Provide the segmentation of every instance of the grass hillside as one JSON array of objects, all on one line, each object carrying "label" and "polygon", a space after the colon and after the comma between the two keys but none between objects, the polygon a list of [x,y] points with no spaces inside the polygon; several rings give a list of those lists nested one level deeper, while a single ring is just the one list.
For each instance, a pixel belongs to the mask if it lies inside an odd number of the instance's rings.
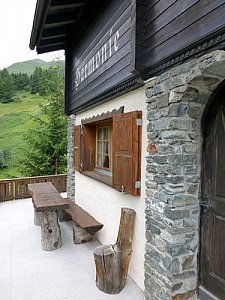
[{"label": "grass hillside", "polygon": [[[47,69],[53,66],[57,63],[57,61],[47,62],[44,61],[40,59],[33,59],[35,60],[30,60],[22,62],[19,62],[15,63],[7,68],[7,69],[10,74],[15,73],[25,73],[29,75],[31,75],[34,71],[36,67],[40,67],[43,69]],[[60,60],[59,62],[64,66],[64,61]]]},{"label": "grass hillside", "polygon": [[17,177],[21,177],[22,175],[19,169],[19,158],[23,156],[23,151],[24,147],[28,147],[30,145],[26,145],[23,135],[29,129],[33,127],[33,122],[31,116],[39,112],[39,104],[44,102],[43,97],[35,95],[31,95],[30,93],[21,93],[16,96],[17,101],[3,104],[4,103],[0,103],[0,148],[8,150],[11,152],[11,160],[9,168],[0,169],[0,179],[10,178]]}]

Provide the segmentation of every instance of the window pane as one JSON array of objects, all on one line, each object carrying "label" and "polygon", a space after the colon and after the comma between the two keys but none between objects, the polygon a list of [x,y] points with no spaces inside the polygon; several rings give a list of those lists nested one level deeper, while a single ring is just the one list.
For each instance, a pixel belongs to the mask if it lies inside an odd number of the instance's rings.
[{"label": "window pane", "polygon": [[102,153],[102,143],[100,140],[97,145],[97,153],[100,154]]},{"label": "window pane", "polygon": [[103,156],[103,167],[108,168],[109,168],[109,156],[107,155],[105,156]]},{"label": "window pane", "polygon": [[110,139],[109,138],[109,128],[107,127],[108,128],[104,128],[104,135],[103,139],[106,140]]},{"label": "window pane", "polygon": [[104,149],[104,154],[109,154],[109,142],[104,142],[104,148],[103,151]]},{"label": "window pane", "polygon": [[98,131],[97,139],[100,140],[102,139],[102,128],[99,128]]},{"label": "window pane", "polygon": [[97,155],[97,165],[100,167],[102,167],[102,156],[101,155]]},{"label": "window pane", "polygon": [[105,168],[109,169],[110,167],[110,155],[109,157],[110,151],[110,127],[99,127],[98,129],[97,127],[97,132],[96,151],[96,166],[100,168]]}]

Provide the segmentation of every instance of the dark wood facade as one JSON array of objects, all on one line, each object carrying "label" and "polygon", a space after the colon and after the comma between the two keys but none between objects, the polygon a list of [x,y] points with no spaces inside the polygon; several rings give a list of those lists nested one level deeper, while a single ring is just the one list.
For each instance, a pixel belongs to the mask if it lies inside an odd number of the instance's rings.
[{"label": "dark wood facade", "polygon": [[151,1],[146,0],[146,73],[146,77],[156,74],[177,63],[180,63],[187,59],[203,54],[207,51],[214,49],[223,49],[225,46],[225,0],[182,0],[178,1],[174,0],[164,1],[155,0]]},{"label": "dark wood facade", "polygon": [[38,0],[35,16],[30,45],[32,49],[36,46],[37,52],[42,53],[54,50],[65,49],[66,55],[66,94],[65,109],[67,114],[74,113],[113,97],[128,90],[133,89],[143,84],[143,80],[163,72],[175,65],[213,50],[225,48],[225,0],[171,0],[167,1],[161,0],[113,0],[103,1],[99,0],[94,2],[72,0],[66,1],[58,1],[48,0],[48,6],[43,6]]}]

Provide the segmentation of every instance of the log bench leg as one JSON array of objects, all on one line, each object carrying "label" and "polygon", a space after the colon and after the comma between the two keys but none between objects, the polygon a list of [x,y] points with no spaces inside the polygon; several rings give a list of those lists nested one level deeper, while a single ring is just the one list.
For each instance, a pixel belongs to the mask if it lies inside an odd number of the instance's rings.
[{"label": "log bench leg", "polygon": [[34,225],[39,226],[41,226],[41,212],[37,212],[34,208]]},{"label": "log bench leg", "polygon": [[88,233],[88,232],[76,224],[74,222],[73,227],[73,242],[76,244],[80,244],[85,243],[91,241],[95,239],[95,235],[93,234]]},{"label": "log bench leg", "polygon": [[52,250],[59,249],[62,245],[61,236],[61,232],[58,221],[58,213],[55,209],[55,211],[50,211],[42,212],[41,215],[41,237],[42,249],[47,251]]}]

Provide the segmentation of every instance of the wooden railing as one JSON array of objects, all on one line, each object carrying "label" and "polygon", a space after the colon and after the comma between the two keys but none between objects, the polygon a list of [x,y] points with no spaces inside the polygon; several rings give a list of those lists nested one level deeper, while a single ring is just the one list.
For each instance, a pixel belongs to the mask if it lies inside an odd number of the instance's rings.
[{"label": "wooden railing", "polygon": [[59,192],[65,192],[66,190],[66,181],[67,175],[63,174],[59,174],[61,175],[52,175],[46,176],[30,177],[20,178],[10,179],[0,180],[0,202],[11,200],[27,198],[30,198],[31,196],[28,190],[28,184],[31,183],[48,182],[52,182],[56,188]]}]

